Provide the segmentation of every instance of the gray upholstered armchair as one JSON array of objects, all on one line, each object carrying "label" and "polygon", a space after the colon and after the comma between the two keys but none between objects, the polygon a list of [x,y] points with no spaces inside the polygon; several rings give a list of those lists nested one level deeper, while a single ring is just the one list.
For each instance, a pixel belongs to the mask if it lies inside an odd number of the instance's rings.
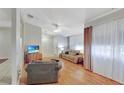
[{"label": "gray upholstered armchair", "polygon": [[60,68],[60,66],[58,66],[58,62],[32,62],[32,63],[28,65],[26,69],[27,73],[27,83],[30,84],[41,84],[39,83],[43,84],[48,83],[53,83],[58,81],[58,72]]}]

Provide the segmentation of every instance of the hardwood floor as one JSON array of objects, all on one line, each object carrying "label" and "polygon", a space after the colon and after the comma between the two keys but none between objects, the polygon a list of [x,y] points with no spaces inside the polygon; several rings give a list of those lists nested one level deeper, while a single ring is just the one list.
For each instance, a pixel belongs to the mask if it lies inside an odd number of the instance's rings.
[{"label": "hardwood floor", "polygon": [[3,61],[0,65],[0,85],[11,85],[11,61],[9,60],[1,60]]},{"label": "hardwood floor", "polygon": [[[58,83],[54,83],[54,84],[63,85],[118,85],[120,84],[112,80],[99,75],[89,71],[85,70],[81,64],[75,64],[66,60],[62,59],[60,59],[63,63],[63,67],[59,72],[59,78]],[[26,73],[24,69],[24,67],[22,73],[21,77],[20,84],[25,85],[26,83]]]}]

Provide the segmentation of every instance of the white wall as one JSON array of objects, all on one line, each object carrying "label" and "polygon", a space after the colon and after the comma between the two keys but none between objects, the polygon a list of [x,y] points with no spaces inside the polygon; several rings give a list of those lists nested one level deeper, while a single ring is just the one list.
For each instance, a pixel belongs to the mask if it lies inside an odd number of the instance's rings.
[{"label": "white wall", "polygon": [[62,50],[62,48],[66,49],[68,44],[67,43],[67,37],[61,36],[54,36],[54,42],[53,40],[54,46],[54,54],[57,55],[61,52],[60,47]]},{"label": "white wall", "polygon": [[11,78],[12,80],[11,75],[11,68],[12,70],[11,65],[11,60],[10,62],[11,56],[11,32],[10,28],[0,28],[0,59],[4,58],[8,58],[10,60],[8,60],[4,63],[0,64],[0,84],[8,84],[6,85],[11,84]]},{"label": "white wall", "polygon": [[54,56],[53,40],[53,36],[51,35],[47,35],[49,34],[44,33],[44,30],[41,31],[41,27],[38,27],[38,26],[27,23],[25,23],[24,26],[24,46],[26,49],[26,45],[31,44],[36,44],[40,45],[40,52],[41,52],[43,57],[50,57]]},{"label": "white wall", "polygon": [[21,36],[20,23],[20,9],[14,9],[16,8],[12,9],[12,21],[11,36],[11,41],[12,39],[11,46],[11,55],[12,69],[12,84],[19,84],[19,72],[20,68],[19,67],[21,59],[21,39],[20,41]]},{"label": "white wall", "polygon": [[79,50],[83,53],[84,47],[84,39],[83,34],[79,34],[81,35],[76,35],[70,36],[70,41],[69,39],[70,43],[69,42],[70,49]]},{"label": "white wall", "polygon": [[58,54],[58,38],[59,37],[55,36],[53,38],[53,47],[54,55],[57,56]]},{"label": "white wall", "polygon": [[40,46],[40,53],[42,51],[41,46],[42,39],[41,38],[42,36],[41,27],[36,26],[28,23],[25,23],[24,26],[24,47],[26,50],[26,46],[32,44],[36,44]]},{"label": "white wall", "polygon": [[0,27],[9,27],[10,29],[11,25],[11,8],[0,8]]},{"label": "white wall", "polygon": [[11,51],[11,33],[10,28],[0,28],[0,58],[10,58],[10,57],[11,53],[10,55]]},{"label": "white wall", "polygon": [[58,36],[58,46],[59,48],[64,47],[66,49],[68,44],[67,43],[67,37],[62,36]]},{"label": "white wall", "polygon": [[110,13],[110,14],[99,17],[96,19],[85,23],[84,25],[85,27],[92,26],[101,25],[105,23],[110,22],[114,20],[118,20],[119,19],[124,18],[124,9],[120,9],[120,10]]},{"label": "white wall", "polygon": [[43,57],[50,57],[54,56],[53,42],[53,36],[43,33],[42,34],[42,53]]}]

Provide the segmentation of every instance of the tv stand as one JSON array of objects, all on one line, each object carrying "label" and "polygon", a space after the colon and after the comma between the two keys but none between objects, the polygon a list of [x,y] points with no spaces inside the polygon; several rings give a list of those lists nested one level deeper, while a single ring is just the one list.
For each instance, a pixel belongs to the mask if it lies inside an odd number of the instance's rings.
[{"label": "tv stand", "polygon": [[25,56],[25,63],[31,63],[33,61],[41,61],[42,59],[42,54],[38,52],[36,53],[26,53]]}]

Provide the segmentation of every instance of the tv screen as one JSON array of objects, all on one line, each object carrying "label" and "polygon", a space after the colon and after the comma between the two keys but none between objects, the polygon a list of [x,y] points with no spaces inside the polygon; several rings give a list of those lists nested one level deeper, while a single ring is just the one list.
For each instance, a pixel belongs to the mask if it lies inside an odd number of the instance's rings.
[{"label": "tv screen", "polygon": [[27,48],[27,52],[30,53],[34,53],[39,52],[39,45],[28,45]]}]

